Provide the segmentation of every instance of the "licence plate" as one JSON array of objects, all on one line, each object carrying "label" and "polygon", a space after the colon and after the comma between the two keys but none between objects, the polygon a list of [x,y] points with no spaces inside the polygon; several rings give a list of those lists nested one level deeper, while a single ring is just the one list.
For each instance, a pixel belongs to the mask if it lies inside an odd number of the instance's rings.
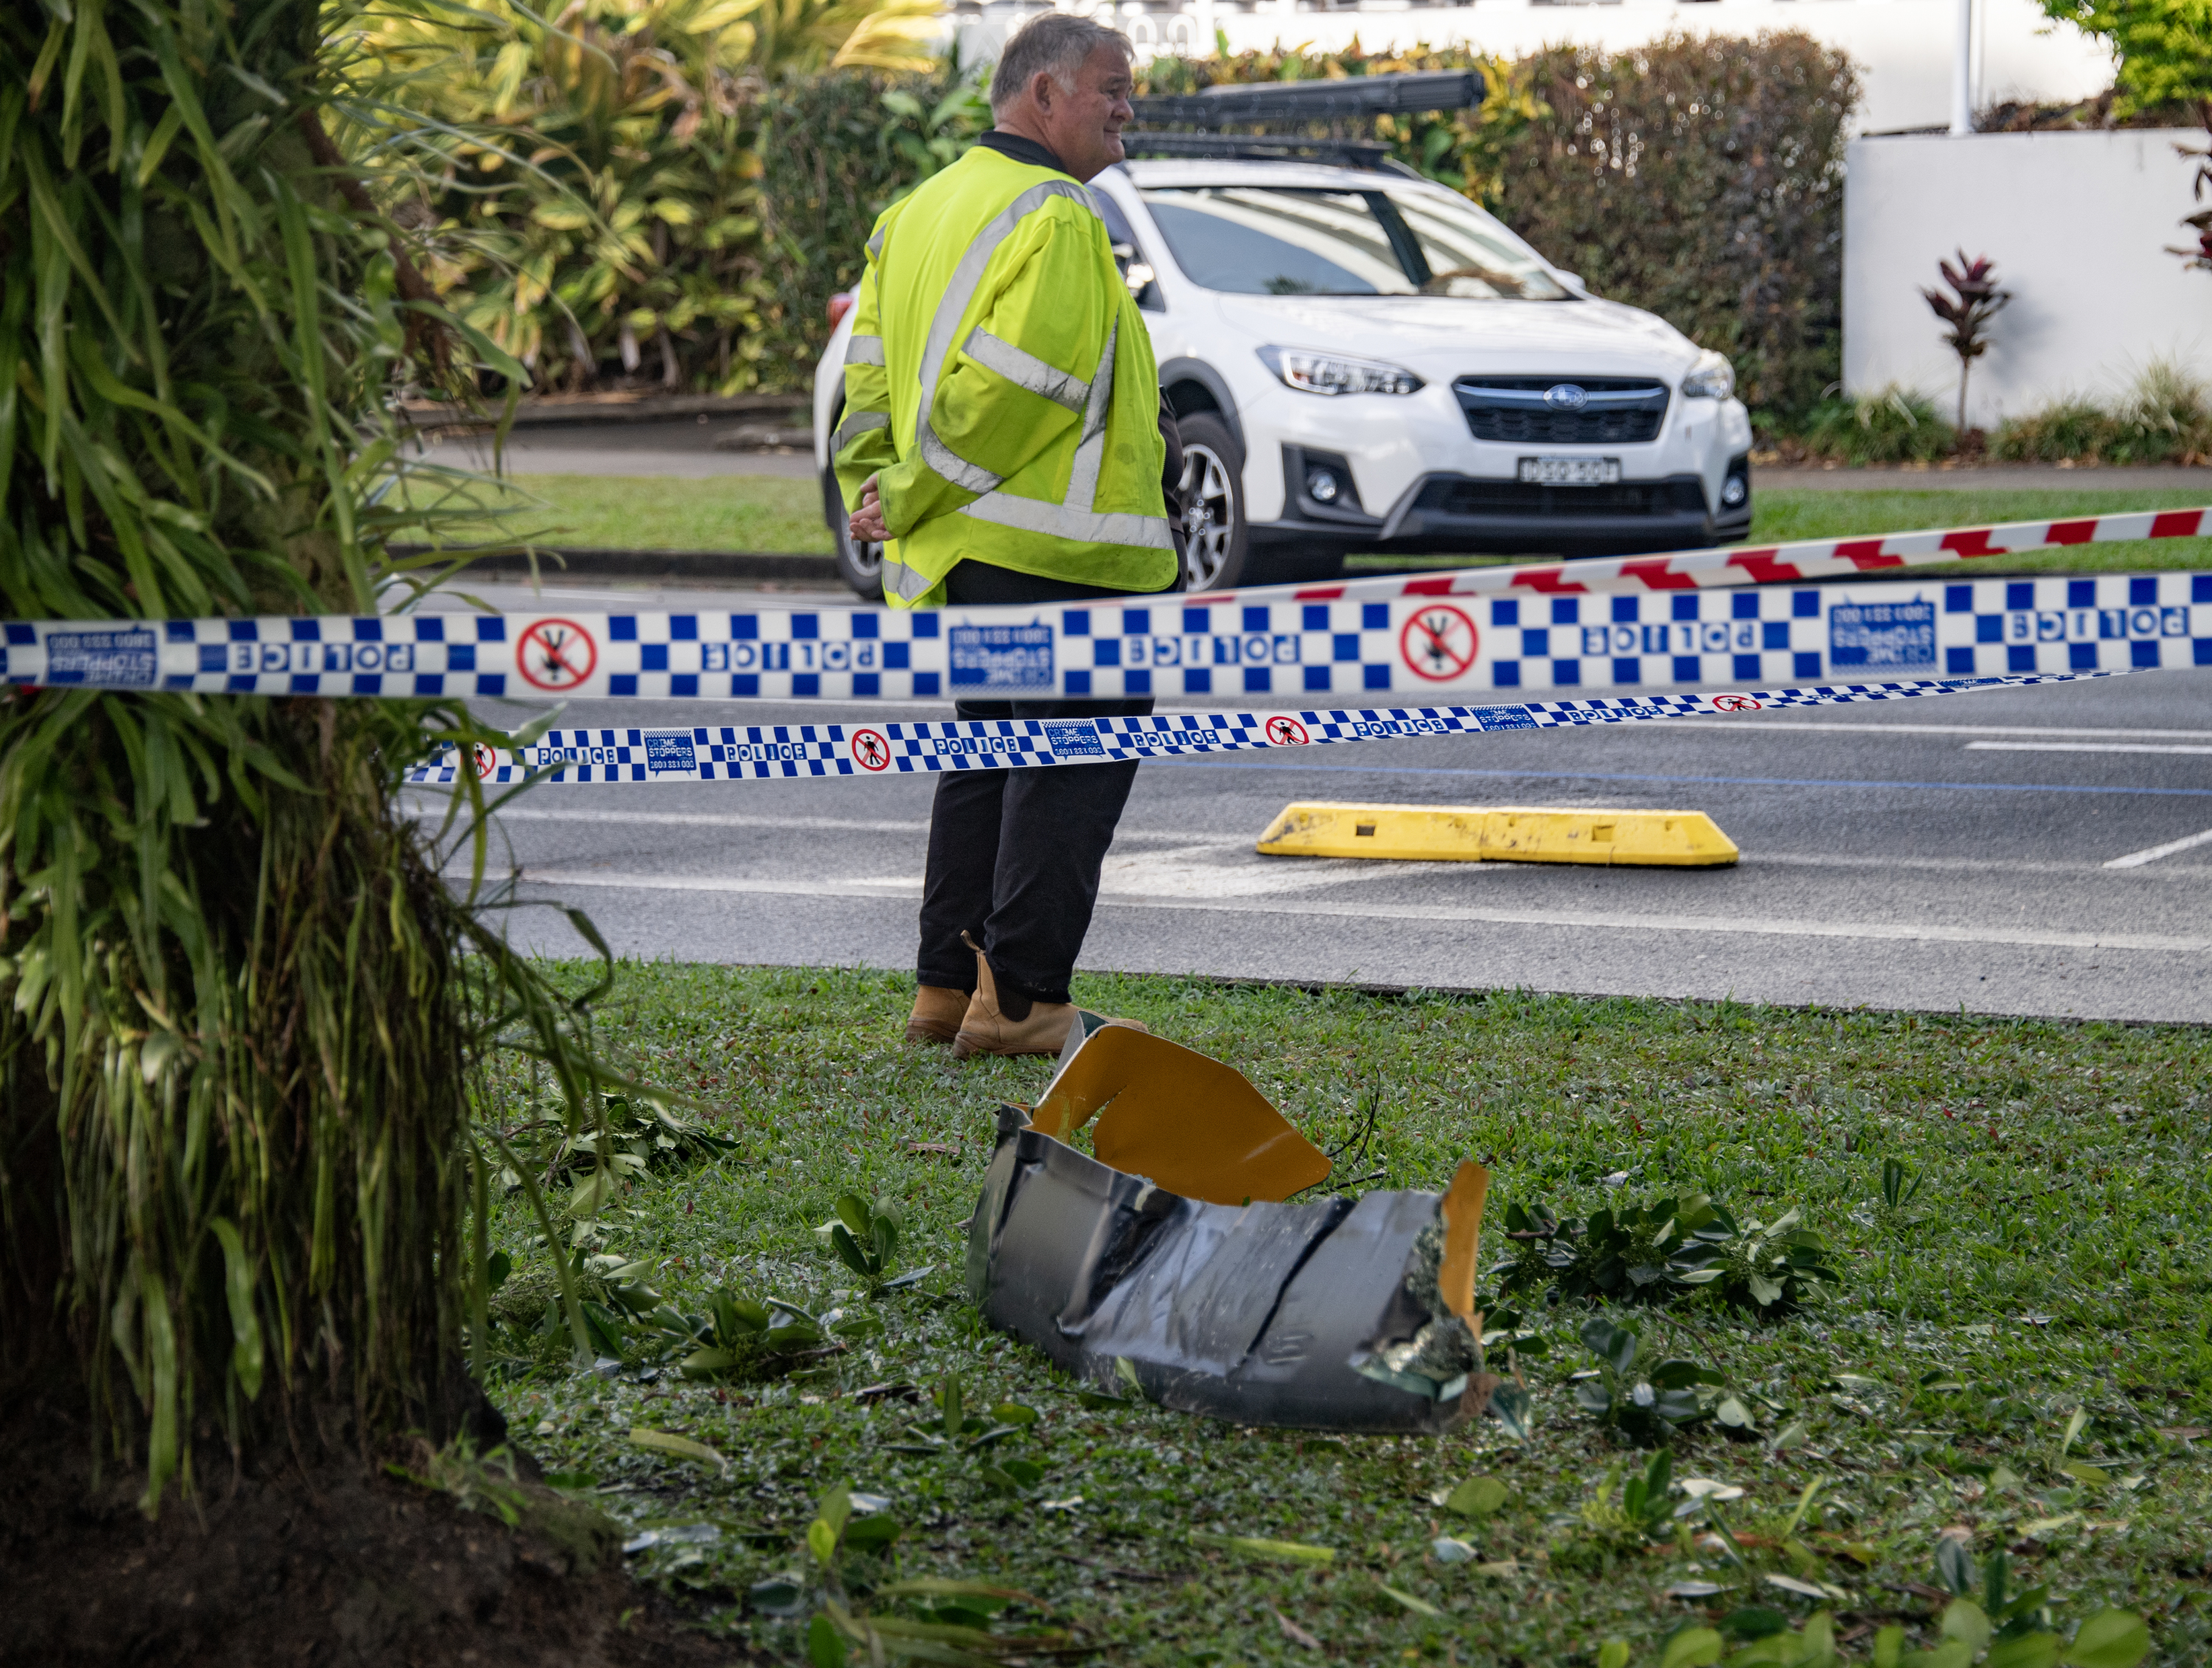
[{"label": "licence plate", "polygon": [[1517,478],[1521,482],[1547,485],[1589,486],[1619,484],[1622,478],[1621,463],[1618,458],[1547,458],[1524,457],[1518,460]]}]

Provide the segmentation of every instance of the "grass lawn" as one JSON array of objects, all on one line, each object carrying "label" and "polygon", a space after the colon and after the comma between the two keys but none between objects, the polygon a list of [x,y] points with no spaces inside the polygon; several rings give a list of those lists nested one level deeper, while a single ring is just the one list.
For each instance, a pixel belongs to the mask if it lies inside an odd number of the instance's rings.
[{"label": "grass lawn", "polygon": [[[895,1542],[839,1555],[854,1608],[950,1625],[981,1618],[883,1592],[895,1579],[978,1579],[1029,1594],[992,1626],[1068,1628],[1097,1662],[1137,1665],[1438,1661],[1548,1667],[1597,1663],[1656,1668],[1668,1635],[1689,1622],[1743,1637],[1832,1612],[1846,1663],[1869,1661],[1874,1628],[1899,1622],[1933,1645],[1938,1535],[1964,1536],[1976,1563],[2008,1546],[2014,1587],[2048,1583],[2051,1625],[2064,1635],[2106,1603],[2142,1614],[2166,1665],[2212,1660],[2212,1339],[2211,1032],[2180,1027],[2100,1026],[1539,996],[1387,997],[1137,977],[1079,980],[1078,997],[1236,1065],[1322,1147],[1346,1138],[1364,1097],[1379,1093],[1378,1185],[1441,1188],[1462,1154],[1493,1166],[1483,1288],[1505,1255],[1504,1208],[1543,1201],[1562,1214],[1693,1190],[1767,1220],[1795,1204],[1832,1247],[1841,1294],[1780,1322],[1745,1319],[1705,1294],[1612,1318],[1642,1330],[1646,1361],[1677,1355],[1717,1369],[1758,1421],[1755,1440],[1699,1426],[1674,1440],[1674,1473],[1743,1490],[1723,1505],[1669,1495],[1647,1535],[1623,1517],[1620,1483],[1651,1456],[1611,1441],[1572,1397],[1584,1311],[1535,1314],[1518,1355],[1535,1408],[1525,1444],[1486,1419],[1444,1439],[1342,1439],[1244,1428],[1080,1394],[1031,1349],[985,1330],[963,1296],[963,1221],[977,1199],[998,1102],[1032,1100],[1050,1073],[1044,1060],[969,1063],[897,1042],[911,981],[877,972],[628,965],[599,1013],[608,1049],[647,1081],[689,1094],[727,1150],[655,1164],[574,1234],[590,1253],[647,1264],[620,1275],[696,1314],[720,1290],[842,1312],[845,1347],[782,1377],[687,1383],[601,1285],[604,1360],[572,1371],[562,1336],[540,1336],[551,1265],[518,1196],[497,1225],[514,1270],[498,1295],[492,1393],[556,1479],[635,1531],[633,1565],[767,1661],[801,1661],[819,1573],[805,1542],[819,1497],[839,1483],[884,1498]],[[896,1201],[907,1222],[897,1267],[931,1267],[918,1286],[870,1301],[813,1233],[845,1189]],[[1032,1487],[1002,1494],[973,1461],[913,1452],[930,1392],[955,1374],[968,1409],[1022,1408],[995,1456],[1042,1467]],[[1489,1510],[1459,1515],[1436,1502],[1444,1490],[1486,1476]],[[638,1443],[635,1428],[708,1445],[726,1466]],[[1921,1179],[1917,1195],[1884,1202],[1886,1160]],[[1327,1549],[1302,1556],[1234,1546],[1236,1537]],[[532,1086],[504,1081],[520,1120]],[[1472,1550],[1441,1561],[1440,1537]]]},{"label": "grass lawn", "polygon": [[[764,477],[727,477],[704,480],[536,475],[515,477],[516,486],[546,506],[517,520],[554,545],[830,554],[831,547],[812,482]],[[1761,490],[1758,495],[1753,539],[1754,543],[2087,515],[2114,510],[2195,507],[2204,494],[2188,490],[2143,491],[2071,489],[2033,491]],[[2185,569],[2212,566],[2212,539],[2069,547],[1980,564],[1974,571],[2012,573]],[[1486,564],[1506,558],[1421,557],[1421,565]],[[1403,565],[1403,558],[1354,559],[1353,565]]]},{"label": "grass lawn", "polygon": [[815,481],[763,476],[732,476],[703,479],[552,475],[512,476],[516,510],[509,536],[528,536],[556,549],[568,547],[830,554],[833,547],[822,515],[820,491]]}]

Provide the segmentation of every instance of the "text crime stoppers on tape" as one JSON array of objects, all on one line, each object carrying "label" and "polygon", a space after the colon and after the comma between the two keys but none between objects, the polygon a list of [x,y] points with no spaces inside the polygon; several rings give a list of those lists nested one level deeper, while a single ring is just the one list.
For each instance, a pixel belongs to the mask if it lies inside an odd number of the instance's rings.
[{"label": "text crime stoppers on tape", "polygon": [[478,745],[466,764],[451,752],[408,773],[409,782],[430,787],[455,784],[465,770],[489,785],[669,783],[884,776],[972,770],[1041,768],[1362,741],[1589,726],[1929,697],[2121,675],[2116,670],[1960,679],[1905,680],[1818,687],[1462,706],[1268,712],[1170,713],[1155,715],[842,724],[555,729],[510,747]]}]

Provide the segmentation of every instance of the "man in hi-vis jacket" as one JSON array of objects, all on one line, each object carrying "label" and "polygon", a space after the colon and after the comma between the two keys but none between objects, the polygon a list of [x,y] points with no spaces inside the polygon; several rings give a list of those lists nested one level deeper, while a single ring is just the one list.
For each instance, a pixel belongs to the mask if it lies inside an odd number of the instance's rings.
[{"label": "man in hi-vis jacket", "polygon": [[[844,371],[847,413],[831,444],[855,539],[884,541],[884,592],[891,606],[1022,605],[1175,589],[1181,566],[1162,482],[1172,426],[1164,420],[1151,342],[1085,182],[1123,158],[1120,126],[1130,118],[1131,47],[1120,33],[1075,15],[1047,13],[1008,39],[989,89],[995,125],[963,156],[881,216],[871,236]],[[1039,770],[948,772],[939,777],[933,808],[910,1041],[951,1042],[957,1056],[1057,1052],[1075,1018],[1067,983],[1095,904],[1102,864],[1137,769],[1129,762]],[[1152,702],[961,701],[961,719],[1149,714]]]}]

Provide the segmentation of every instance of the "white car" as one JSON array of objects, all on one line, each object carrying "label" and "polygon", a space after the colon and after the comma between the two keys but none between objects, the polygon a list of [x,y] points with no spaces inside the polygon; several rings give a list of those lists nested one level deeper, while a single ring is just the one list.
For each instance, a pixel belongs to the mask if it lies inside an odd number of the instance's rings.
[{"label": "white car", "polygon": [[[1188,590],[1328,576],[1348,552],[1606,554],[1697,547],[1743,538],[1751,523],[1750,424],[1728,364],[1650,313],[1598,298],[1460,194],[1405,172],[1230,158],[1127,161],[1091,182],[1130,284],[1150,325],[1160,377],[1184,440]],[[839,419],[847,317],[817,367],[814,447],[842,576],[862,594],[878,594],[878,551],[849,540],[826,447]]]}]

